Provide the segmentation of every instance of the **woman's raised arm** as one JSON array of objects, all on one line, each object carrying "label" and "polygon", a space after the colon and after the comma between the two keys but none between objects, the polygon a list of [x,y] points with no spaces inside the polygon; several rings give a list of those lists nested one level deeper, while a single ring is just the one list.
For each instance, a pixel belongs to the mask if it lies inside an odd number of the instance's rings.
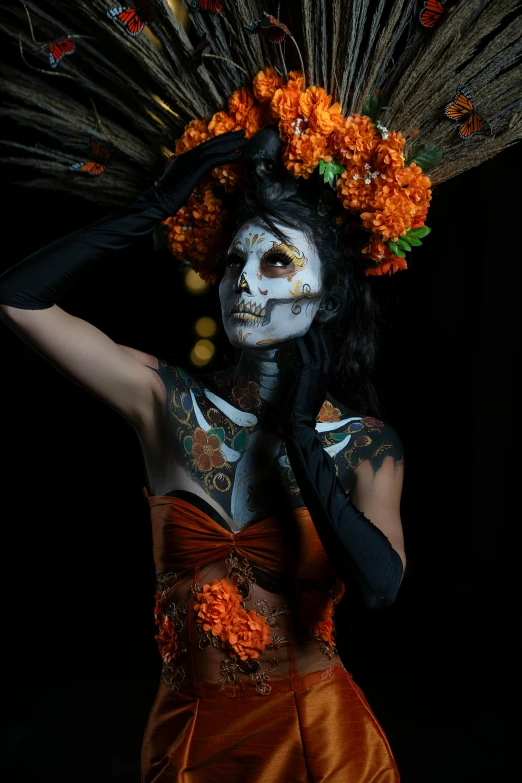
[{"label": "woman's raised arm", "polygon": [[136,239],[152,232],[157,225],[180,209],[205,172],[214,167],[237,159],[244,142],[244,130],[218,136],[175,158],[158,182],[133,202],[99,221],[64,237],[41,249],[8,270],[0,278],[0,314],[5,323],[20,337],[66,376],[106,402],[132,421],[149,409],[156,375],[94,326],[66,312],[55,303],[63,293],[101,262],[107,263],[132,244]]}]

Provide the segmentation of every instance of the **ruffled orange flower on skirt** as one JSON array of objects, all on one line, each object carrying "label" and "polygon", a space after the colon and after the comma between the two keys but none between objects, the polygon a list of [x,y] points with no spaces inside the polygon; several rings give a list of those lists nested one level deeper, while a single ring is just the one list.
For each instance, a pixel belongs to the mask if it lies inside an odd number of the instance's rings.
[{"label": "ruffled orange flower on skirt", "polygon": [[178,635],[173,621],[162,611],[160,597],[159,593],[155,593],[155,598],[156,602],[154,612],[155,622],[158,626],[158,633],[155,637],[158,643],[159,652],[165,664],[169,664],[175,659],[179,646]]}]

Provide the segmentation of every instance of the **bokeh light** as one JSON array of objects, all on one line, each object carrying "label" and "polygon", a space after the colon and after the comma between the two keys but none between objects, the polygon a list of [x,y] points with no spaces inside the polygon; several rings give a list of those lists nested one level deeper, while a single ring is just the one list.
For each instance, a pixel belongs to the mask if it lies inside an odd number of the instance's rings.
[{"label": "bokeh light", "polygon": [[215,346],[209,339],[200,339],[195,344],[190,355],[190,360],[194,365],[199,367],[207,364],[213,356],[215,352]]},{"label": "bokeh light", "polygon": [[210,281],[205,281],[193,270],[189,268],[185,272],[184,283],[188,292],[193,295],[201,295],[207,292],[210,287]]},{"label": "bokeh light", "polygon": [[205,338],[209,338],[215,335],[217,327],[215,320],[213,318],[204,316],[199,318],[196,322],[194,327],[196,332],[200,337]]}]

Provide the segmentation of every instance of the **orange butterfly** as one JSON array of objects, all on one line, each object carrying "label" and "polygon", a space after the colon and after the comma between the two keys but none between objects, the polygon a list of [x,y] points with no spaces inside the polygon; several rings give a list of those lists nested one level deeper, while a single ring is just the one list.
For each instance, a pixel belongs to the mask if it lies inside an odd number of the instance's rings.
[{"label": "orange butterfly", "polygon": [[199,10],[205,10],[218,15],[222,12],[223,8],[223,3],[219,0],[191,0],[190,4],[192,9]]},{"label": "orange butterfly", "polygon": [[445,13],[444,5],[438,0],[426,0],[420,14],[419,19],[422,26],[429,28],[435,27]]},{"label": "orange butterfly", "polygon": [[271,43],[280,44],[284,41],[287,35],[291,37],[291,32],[287,26],[280,22],[270,14],[264,11],[264,18],[256,21],[245,26],[245,31],[252,34],[256,33],[268,38]]},{"label": "orange butterfly", "polygon": [[75,171],[84,171],[92,175],[99,175],[105,170],[111,159],[111,153],[110,148],[93,139],[88,138],[91,148],[91,159],[81,162],[74,163],[69,166],[69,169]]},{"label": "orange butterfly", "polygon": [[49,60],[51,68],[56,68],[61,59],[65,55],[73,54],[75,50],[75,44],[67,38],[63,38],[52,42],[46,45],[49,55]]},{"label": "orange butterfly", "polygon": [[472,98],[468,90],[462,84],[457,86],[457,93],[453,101],[445,107],[445,115],[449,118],[462,123],[459,132],[459,136],[463,139],[467,139],[474,135],[491,135],[490,125],[480,115],[476,113]]},{"label": "orange butterfly", "polygon": [[151,4],[150,0],[138,0],[135,8],[126,6],[122,6],[111,9],[107,11],[107,17],[118,22],[123,26],[127,33],[133,36],[139,35],[143,29],[145,25],[154,21],[154,10]]}]

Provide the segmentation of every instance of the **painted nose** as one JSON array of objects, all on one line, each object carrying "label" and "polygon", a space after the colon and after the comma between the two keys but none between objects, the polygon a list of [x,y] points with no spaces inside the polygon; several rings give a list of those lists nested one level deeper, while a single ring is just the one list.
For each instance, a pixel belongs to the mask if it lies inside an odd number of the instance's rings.
[{"label": "painted nose", "polygon": [[234,289],[235,293],[239,293],[244,292],[251,293],[249,285],[243,271],[240,276],[236,282]]}]

